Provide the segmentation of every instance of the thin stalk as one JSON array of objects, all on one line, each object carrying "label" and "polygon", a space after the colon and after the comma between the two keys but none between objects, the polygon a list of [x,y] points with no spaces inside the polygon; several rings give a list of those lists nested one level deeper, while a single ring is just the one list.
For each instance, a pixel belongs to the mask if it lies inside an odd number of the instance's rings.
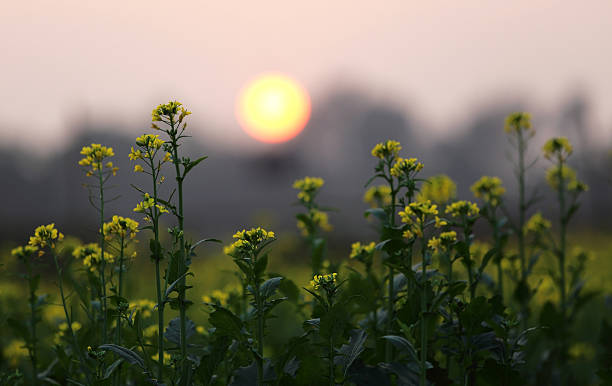
[{"label": "thin stalk", "polygon": [[[426,377],[427,345],[427,325],[425,315],[427,308],[426,291],[427,287],[426,268],[427,264],[426,259],[426,244],[423,238],[421,241],[422,267],[422,276],[421,313],[421,363],[420,386],[426,386]],[[424,234],[424,229],[423,222],[421,222],[421,233]]]},{"label": "thin stalk", "polygon": [[[124,237],[122,236],[120,240],[121,244],[120,248],[119,265],[118,295],[120,298],[122,295],[123,273],[124,251]],[[121,345],[121,316],[122,315],[118,314],[116,323],[115,344],[117,345]],[[113,383],[118,386],[121,382],[121,369],[120,366],[114,374]]]},{"label": "thin stalk", "polygon": [[100,272],[102,284],[102,301],[103,323],[103,343],[107,343],[107,299],[106,292],[105,269],[106,264],[104,252],[105,252],[105,242],[103,229],[104,223],[104,197],[102,164],[100,161],[98,165],[100,208],[100,245],[101,253],[100,257],[101,259]]},{"label": "thin stalk", "polygon": [[53,250],[52,253],[57,273],[58,273],[58,282],[62,304],[66,319],[69,332],[71,336],[73,345],[73,349],[77,356],[81,365],[82,370],[84,371],[89,385],[91,383],[91,379],[90,370],[85,364],[84,358],[82,353],[78,345],[78,341],[76,336],[72,328],[72,321],[68,312],[65,298],[63,289],[62,272],[59,266],[56,255]]},{"label": "thin stalk", "polygon": [[566,289],[566,268],[565,270],[566,254],[567,216],[565,198],[565,181],[563,177],[563,159],[559,157],[559,189],[558,193],[559,205],[560,227],[559,263],[560,277],[560,292],[561,300],[562,322],[562,332],[563,330],[561,345],[562,343],[562,356],[565,356],[566,341],[565,336],[567,325],[566,314],[567,310]]},{"label": "thin stalk", "polygon": [[259,357],[257,361],[257,372],[258,386],[262,386],[264,381],[263,372],[263,357],[264,335],[264,325],[263,302],[260,292],[259,284],[256,280],[254,283],[255,293],[255,300],[257,307],[257,351]]},{"label": "thin stalk", "polygon": [[180,341],[182,361],[183,366],[181,379],[186,379],[188,370],[187,367],[186,318],[186,306],[185,302],[186,292],[185,259],[184,221],[183,208],[183,180],[184,176],[181,173],[179,165],[178,148],[174,119],[174,117],[170,115],[170,127],[173,162],[175,166],[176,177],[178,188],[178,208],[179,244],[180,250],[178,262],[178,275],[183,277],[179,283],[179,293],[178,297],[179,301],[180,319]]},{"label": "thin stalk", "polygon": [[[157,377],[159,382],[163,382],[163,369],[164,339],[163,335],[164,321],[164,310],[165,306],[163,303],[160,275],[160,264],[161,256],[154,256],[155,262],[156,290],[158,309],[158,360]],[[159,173],[154,163],[154,156],[149,149],[149,159],[153,181],[153,191],[154,205],[152,209],[152,217],[154,238],[156,246],[160,245],[159,240],[159,215],[157,205],[158,201],[157,180]]]},{"label": "thin stalk", "polygon": [[[394,306],[394,270],[392,267],[388,267],[388,293],[387,316],[385,332],[387,334],[391,334],[393,324]],[[392,227],[395,226],[396,192],[392,178],[388,180],[391,190],[391,205],[389,215],[389,220],[388,220]],[[392,346],[389,340],[386,340],[385,347],[385,359],[388,364],[392,359]]]},{"label": "thin stalk", "polygon": [[24,261],[27,269],[30,296],[29,297],[30,308],[31,314],[30,322],[31,332],[31,341],[28,346],[30,359],[32,367],[32,375],[33,385],[38,385],[37,357],[37,352],[36,321],[36,296],[35,291],[32,286],[32,272],[30,263],[27,261],[28,257],[25,257]]},{"label": "thin stalk", "polygon": [[464,218],[463,224],[464,236],[464,241],[467,245],[466,249],[468,254],[467,259],[468,283],[470,291],[470,302],[475,298],[476,286],[477,283],[474,283],[474,276],[472,263],[470,253],[470,249],[471,243],[470,241],[468,227]]},{"label": "thin stalk", "polygon": [[330,335],[328,345],[328,351],[329,373],[329,385],[331,386],[335,386],[335,373],[334,358],[334,354],[333,337],[331,333]]},{"label": "thin stalk", "polygon": [[[523,137],[523,133],[519,129],[518,134],[518,145],[519,157],[518,161],[519,165],[518,177],[519,181],[519,215],[518,230],[517,234],[518,238],[519,258],[521,266],[521,280],[526,284],[527,277],[524,228],[526,212],[525,195],[525,153],[526,143]],[[522,325],[523,329],[527,328],[527,305],[528,299],[521,300]]]}]

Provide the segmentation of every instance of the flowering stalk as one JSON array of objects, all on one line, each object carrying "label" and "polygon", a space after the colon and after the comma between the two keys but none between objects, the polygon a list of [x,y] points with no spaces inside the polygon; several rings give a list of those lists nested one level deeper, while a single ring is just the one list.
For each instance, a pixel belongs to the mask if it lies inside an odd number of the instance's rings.
[{"label": "flowering stalk", "polygon": [[[272,303],[266,301],[275,291],[281,279],[277,278],[270,279],[262,285],[263,277],[267,263],[267,255],[260,256],[264,247],[275,240],[275,236],[274,232],[263,229],[259,227],[248,230],[244,230],[234,233],[233,238],[237,240],[224,248],[224,253],[232,257],[235,263],[244,274],[244,281],[253,298],[253,304],[255,308],[256,324],[256,329],[255,333],[256,341],[256,349],[254,357],[257,367],[257,385],[260,386],[264,385],[264,343],[265,315],[267,311],[273,307]],[[266,286],[266,294],[261,290]]]},{"label": "flowering stalk", "polygon": [[145,193],[144,199],[133,211],[146,213],[152,225],[153,239],[151,242],[151,256],[155,263],[155,270],[158,324],[158,357],[157,378],[159,382],[163,382],[164,337],[162,332],[164,328],[164,317],[165,303],[162,294],[168,285],[168,278],[167,276],[165,284],[162,288],[160,270],[160,263],[162,259],[162,250],[159,235],[159,219],[162,214],[167,212],[164,206],[159,203],[158,188],[158,184],[163,182],[163,176],[160,178],[161,167],[162,163],[170,161],[170,156],[167,152],[163,160],[156,163],[156,158],[157,153],[164,143],[157,135],[146,134],[136,139],[137,150],[132,149],[130,156],[131,160],[143,159],[148,168],[146,172],[141,165],[136,164],[134,171],[150,174],[152,179],[153,195],[152,197]]}]

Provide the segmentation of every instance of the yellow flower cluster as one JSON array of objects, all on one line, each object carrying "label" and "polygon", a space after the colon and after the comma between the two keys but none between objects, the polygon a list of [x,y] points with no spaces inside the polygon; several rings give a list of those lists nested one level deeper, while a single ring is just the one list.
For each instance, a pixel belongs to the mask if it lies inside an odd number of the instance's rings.
[{"label": "yellow flower cluster", "polygon": [[390,174],[396,177],[400,177],[404,175],[410,175],[410,173],[416,173],[423,169],[424,165],[415,158],[403,159],[405,158],[398,157],[396,161],[390,170]]},{"label": "yellow flower cluster", "polygon": [[[311,209],[310,211],[311,219],[314,225],[325,231],[330,231],[334,228],[329,223],[329,221],[327,213],[316,209]],[[306,225],[303,220],[299,219],[298,218],[297,225],[303,235],[308,235],[308,230]]]},{"label": "yellow flower cluster", "polygon": [[149,134],[144,134],[141,136],[136,138],[136,145],[149,149],[160,149],[163,145],[166,142],[159,138],[159,135]]},{"label": "yellow flower cluster", "polygon": [[87,176],[92,176],[95,171],[102,170],[104,167],[112,172],[115,176],[118,169],[111,161],[104,163],[104,159],[115,155],[112,148],[92,143],[91,146],[84,146],[79,154],[86,156],[80,160],[78,164],[89,168],[86,173]]},{"label": "yellow flower cluster", "polygon": [[586,191],[589,189],[588,185],[578,180],[576,176],[576,172],[570,167],[566,165],[561,165],[561,168],[557,165],[548,169],[546,175],[546,179],[548,183],[553,189],[558,190],[560,187],[562,182],[564,183],[567,190],[578,193]]},{"label": "yellow flower cluster", "polygon": [[540,234],[546,230],[551,228],[551,222],[543,217],[541,213],[537,212],[532,216],[530,218],[526,223],[524,227],[524,233],[530,232],[536,234]]},{"label": "yellow flower cluster", "polygon": [[32,255],[39,250],[37,249],[39,248],[29,245],[25,245],[27,246],[19,246],[11,250],[11,255],[21,259],[23,259]]},{"label": "yellow flower cluster", "polygon": [[[163,354],[163,364],[167,366],[171,365],[171,359],[172,359],[170,354],[164,351]],[[159,361],[159,353],[151,356],[151,359],[155,361]]]},{"label": "yellow flower cluster", "polygon": [[375,250],[375,246],[376,246],[375,242],[370,242],[369,244],[363,245],[359,242],[356,242],[351,245],[351,252],[350,257],[351,259],[366,255],[372,255]]},{"label": "yellow flower cluster", "polygon": [[440,204],[444,204],[455,198],[456,192],[456,185],[452,179],[445,175],[439,175],[428,178],[421,188],[420,192],[417,197],[417,201],[423,201],[430,200],[433,202]]},{"label": "yellow flower cluster", "polygon": [[558,159],[565,160],[571,155],[573,151],[573,147],[569,141],[566,137],[556,137],[548,140],[542,148],[545,158],[552,160]]},{"label": "yellow flower cluster", "polygon": [[372,156],[376,157],[380,159],[384,159],[388,157],[396,157],[399,153],[402,148],[400,142],[393,140],[388,140],[384,143],[379,143],[375,145],[371,152]]},{"label": "yellow flower cluster", "polygon": [[29,352],[24,341],[20,339],[15,339],[10,342],[3,350],[3,354],[4,358],[8,359],[9,363],[11,367],[16,367],[21,359],[29,357]]},{"label": "yellow flower cluster", "polygon": [[134,212],[141,213],[147,213],[147,211],[155,206],[158,210],[160,214],[164,213],[168,213],[168,211],[163,204],[155,204],[155,201],[153,197],[152,197],[147,193],[145,193],[143,201],[139,202],[135,208],[133,210]]},{"label": "yellow flower cluster", "polygon": [[147,338],[149,339],[154,337],[158,332],[158,325],[154,324],[155,325],[151,325],[143,329],[143,337]]},{"label": "yellow flower cluster", "polygon": [[176,101],[170,101],[169,103],[163,104],[158,105],[152,112],[152,122],[161,121],[165,118],[170,119],[170,117],[174,117],[175,115],[179,114],[179,122],[186,116],[192,114],[184,108],[180,102]]},{"label": "yellow flower cluster", "polygon": [[129,235],[130,240],[131,239],[135,238],[136,234],[139,230],[138,229],[139,223],[129,218],[120,216],[114,215],[111,221],[104,224],[103,227],[103,232],[106,240],[112,240],[113,235],[117,235],[122,238],[124,238]]},{"label": "yellow flower cluster", "polygon": [[[61,342],[62,338],[66,336],[66,335],[69,331],[68,325],[65,321],[58,326],[59,330],[55,335],[54,339],[54,343],[59,345]],[[79,321],[75,321],[71,323],[71,325],[72,331],[75,333],[81,329],[82,325]]]},{"label": "yellow flower cluster", "polygon": [[293,183],[293,188],[300,190],[297,196],[299,200],[309,204],[313,199],[319,189],[323,186],[324,182],[323,178],[315,177],[305,177],[305,178],[297,180]]},{"label": "yellow flower cluster", "polygon": [[332,274],[320,275],[314,275],[313,280],[310,281],[310,284],[314,290],[318,290],[322,287],[325,289],[330,287],[334,285],[337,281],[337,273],[330,273]]},{"label": "yellow flower cluster", "polygon": [[372,208],[377,207],[389,205],[391,204],[391,188],[387,185],[380,185],[371,187],[366,191],[363,198],[364,202],[368,203]]},{"label": "yellow flower cluster", "polygon": [[501,197],[505,194],[506,190],[502,185],[502,182],[500,178],[496,177],[483,176],[471,186],[471,190],[476,198],[479,198],[488,203],[494,206],[498,206],[501,201]]},{"label": "yellow flower cluster", "polygon": [[155,309],[156,303],[148,299],[139,299],[130,302],[129,308],[130,312],[140,312],[141,316],[145,318],[151,317],[154,309]]},{"label": "yellow flower cluster", "polygon": [[530,135],[535,134],[531,124],[531,114],[523,112],[514,112],[507,116],[505,120],[505,124],[504,129],[506,133],[517,133],[526,132]]},{"label": "yellow flower cluster", "polygon": [[428,247],[432,249],[436,252],[442,251],[446,251],[451,244],[457,240],[457,235],[455,231],[450,231],[446,232],[442,232],[438,237],[432,237],[428,242]]},{"label": "yellow flower cluster", "polygon": [[423,237],[422,228],[425,223],[426,217],[434,215],[436,228],[447,225],[445,221],[439,219],[437,205],[432,204],[430,200],[420,201],[410,203],[404,210],[399,212],[400,217],[402,222],[407,224],[411,227],[403,232],[403,237],[410,239],[415,237]]},{"label": "yellow flower cluster", "polygon": [[275,234],[271,231],[267,231],[260,227],[248,229],[236,232],[233,236],[236,241],[230,245],[224,247],[224,253],[231,256],[235,255],[237,253],[242,253],[255,251],[264,241],[270,240],[275,238]]},{"label": "yellow flower cluster", "polygon": [[471,217],[479,214],[479,208],[477,204],[468,201],[463,200],[457,201],[446,207],[445,213],[450,214],[454,217],[467,216]]},{"label": "yellow flower cluster", "polygon": [[[83,259],[83,265],[87,267],[92,271],[94,271],[97,265],[101,263],[101,249],[97,243],[91,243],[82,245],[75,248],[73,252],[73,256],[77,259]],[[115,256],[105,251],[104,254],[104,259],[106,263],[113,263],[115,260]]]},{"label": "yellow flower cluster", "polygon": [[[159,138],[159,135],[145,134],[136,138],[136,145],[141,148],[136,149],[132,147],[128,158],[132,161],[142,159],[152,159],[160,148],[164,145],[165,141]],[[171,161],[171,153],[166,152],[162,161],[162,163]],[[134,166],[134,172],[143,172],[144,168],[138,164]]]},{"label": "yellow flower cluster", "polygon": [[42,225],[36,228],[33,236],[30,237],[28,244],[30,246],[29,250],[33,252],[33,248],[38,249],[38,257],[42,256],[44,253],[43,249],[48,245],[51,249],[55,248],[55,243],[64,239],[64,235],[55,228],[54,223],[46,225]]},{"label": "yellow flower cluster", "polygon": [[205,303],[217,303],[222,306],[226,306],[229,299],[229,293],[219,290],[213,290],[210,296],[206,295],[202,295],[202,301]]}]

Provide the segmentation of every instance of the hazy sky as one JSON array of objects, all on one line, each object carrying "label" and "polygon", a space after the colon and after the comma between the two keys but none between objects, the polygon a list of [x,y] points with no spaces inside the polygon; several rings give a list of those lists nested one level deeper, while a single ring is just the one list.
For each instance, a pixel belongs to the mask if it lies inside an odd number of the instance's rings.
[{"label": "hazy sky", "polygon": [[517,1],[361,1],[354,0],[264,1],[110,1],[26,1],[4,3],[0,16],[0,42],[1,56],[0,87],[1,141],[25,140],[31,143],[53,145],[69,134],[71,123],[85,117],[147,128],[152,107],[171,98],[183,101],[194,113],[194,122],[207,122],[217,128],[215,136],[237,138],[241,135],[233,115],[235,95],[247,81],[262,72],[281,71],[298,79],[311,92],[315,111],[319,98],[337,82],[354,83],[376,96],[397,100],[435,128],[448,127],[490,100],[525,96],[530,108],[552,110],[562,103],[568,92],[579,89],[588,95],[593,106],[593,121],[604,136],[612,131],[612,1]]}]

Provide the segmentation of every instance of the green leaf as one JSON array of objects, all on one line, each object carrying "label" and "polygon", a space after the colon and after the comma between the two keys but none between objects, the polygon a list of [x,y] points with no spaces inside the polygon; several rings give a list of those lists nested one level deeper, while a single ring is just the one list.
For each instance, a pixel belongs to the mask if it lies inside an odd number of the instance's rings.
[{"label": "green leaf", "polygon": [[267,267],[268,261],[268,254],[266,253],[258,258],[255,263],[254,270],[255,276],[259,278],[259,277],[263,276],[263,274],[265,271]]},{"label": "green leaf", "polygon": [[373,208],[366,210],[364,213],[364,217],[374,216],[375,217],[382,221],[387,221],[388,217],[389,217],[385,210],[381,208]]},{"label": "green leaf", "polygon": [[[181,318],[177,317],[170,321],[167,328],[165,329],[164,336],[167,340],[180,346],[181,342],[180,319]],[[190,337],[194,335],[196,331],[194,322],[188,319],[186,321],[186,328],[185,335],[187,342]]]},{"label": "green leaf", "polygon": [[214,304],[215,311],[210,314],[209,321],[216,329],[215,334],[218,334],[222,336],[227,336],[240,341],[244,340],[244,335],[245,335],[243,322],[232,312],[228,309]]},{"label": "green leaf", "polygon": [[196,248],[198,246],[203,243],[210,242],[218,243],[222,243],[222,241],[217,239],[211,238],[207,238],[198,241],[190,247],[189,253],[192,254]]},{"label": "green leaf", "polygon": [[185,177],[191,169],[192,169],[199,164],[199,163],[208,158],[208,156],[203,156],[194,161],[189,162],[185,167],[183,174],[183,177]]},{"label": "green leaf", "polygon": [[260,293],[264,300],[274,295],[281,282],[283,279],[283,277],[276,277],[269,279],[263,283],[260,287]]},{"label": "green leaf", "polygon": [[106,369],[104,373],[103,379],[108,379],[119,365],[123,362],[123,358],[119,358],[121,359],[118,359],[109,366]]},{"label": "green leaf", "polygon": [[349,369],[353,363],[365,349],[364,345],[367,339],[367,335],[365,330],[360,329],[351,331],[348,344],[343,344],[339,350],[339,355],[334,358],[334,364],[342,366],[345,379]]},{"label": "green leaf", "polygon": [[167,300],[169,295],[170,295],[178,283],[184,278],[189,275],[193,276],[193,273],[189,272],[185,272],[184,274],[179,277],[173,282],[169,285],[165,292],[164,297],[165,300]]},{"label": "green leaf", "polygon": [[145,370],[145,365],[143,360],[138,354],[131,350],[121,346],[113,344],[105,344],[98,346],[98,348],[107,351],[111,351],[118,355],[118,356],[122,358],[130,364],[139,366],[141,369]]},{"label": "green leaf", "polygon": [[419,360],[417,353],[412,343],[405,338],[400,336],[392,335],[388,335],[381,337],[391,342],[399,351],[407,355],[414,361],[418,362]]}]

